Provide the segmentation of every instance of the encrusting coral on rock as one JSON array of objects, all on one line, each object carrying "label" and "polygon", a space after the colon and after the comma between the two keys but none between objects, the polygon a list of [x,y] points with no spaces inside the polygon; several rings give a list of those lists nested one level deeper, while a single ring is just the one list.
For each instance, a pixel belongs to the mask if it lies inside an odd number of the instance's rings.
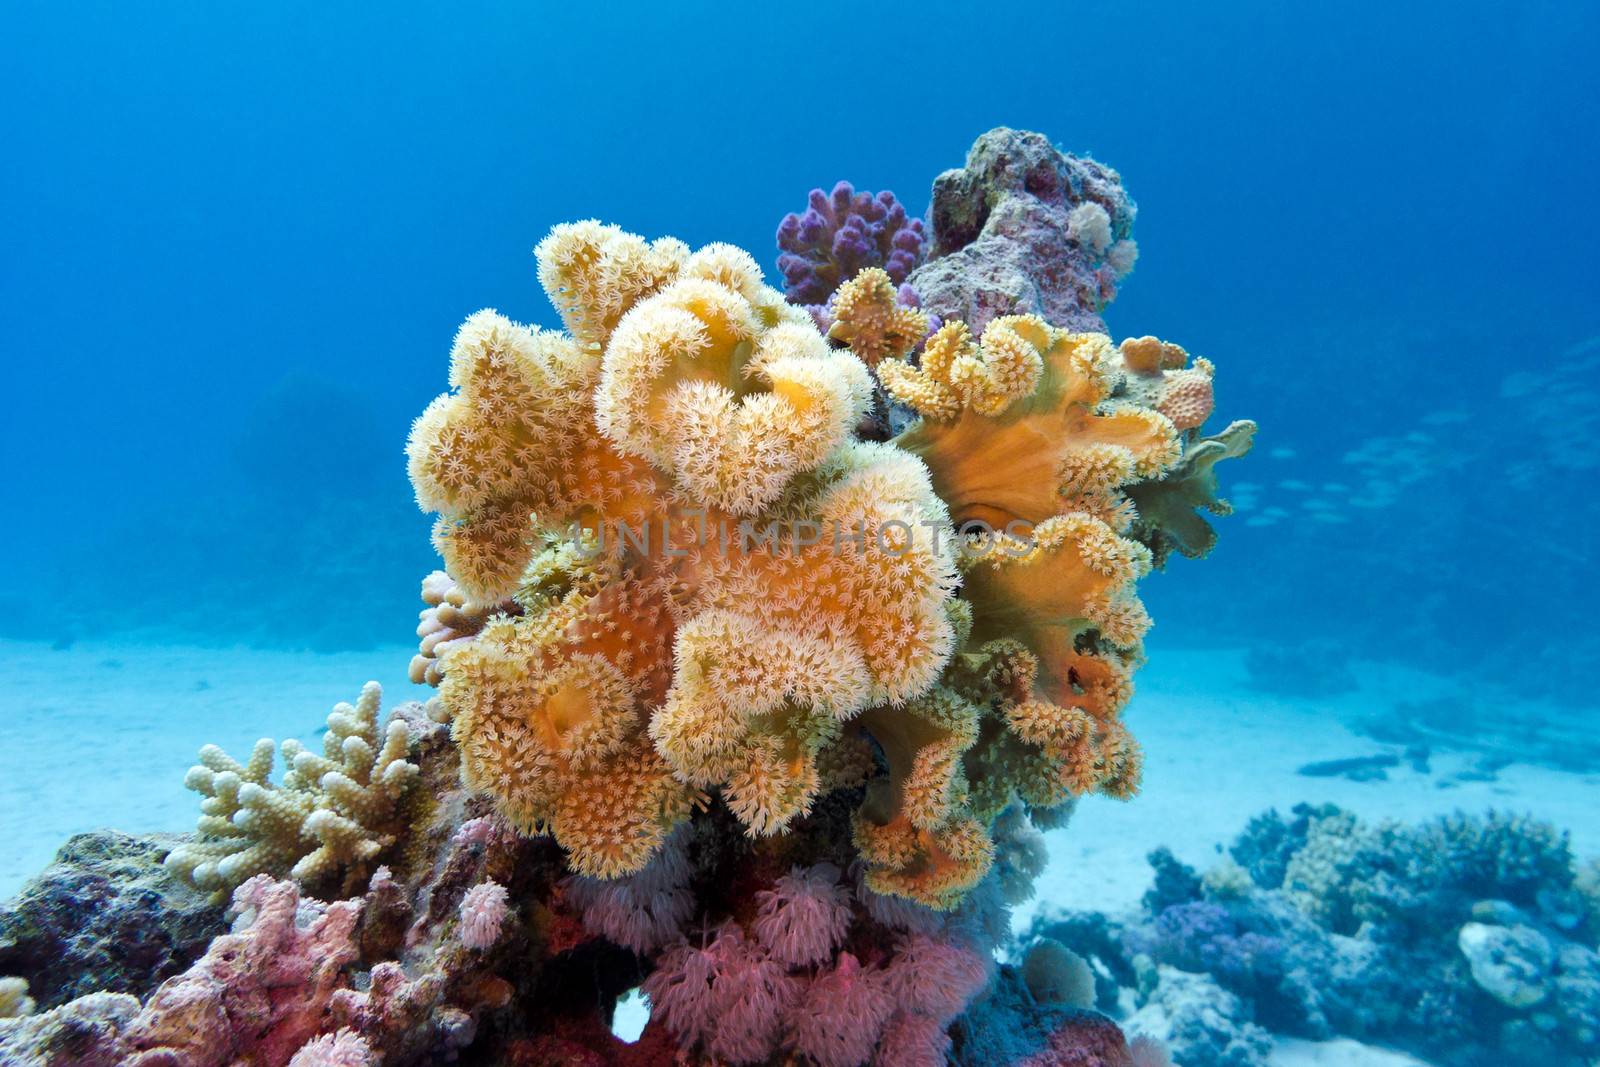
[{"label": "encrusting coral on rock", "polygon": [[[1149,621],[1135,586],[1168,551],[1203,554],[1195,508],[1219,514],[1214,464],[1247,448],[1252,423],[1200,436],[1215,400],[1212,364],[1150,337],[1113,347],[1097,314],[1133,261],[1132,204],[1109,168],[1061,155],[1038,135],[996,130],[935,185],[931,258],[923,264],[923,227],[892,198],[841,185],[780,227],[786,294],[768,286],[750,255],[728,245],[646,239],[594,221],[556,226],[535,250],[538,277],[563,329],[528,328],[488,309],[469,316],[454,338],[446,391],[418,417],[407,445],[409,475],[445,566],[425,579],[411,679],[438,688],[429,704],[404,703],[380,724],[377,685],[332,713],[322,756],[285,741],[282,784],[269,781],[276,747],[263,740],[243,763],[209,746],[185,782],[204,796],[198,835],[133,841],[127,882],[184,879],[139,900],[146,926],[166,939],[135,965],[109,964],[38,921],[42,909],[91,932],[95,918],[64,914],[61,873],[0,918],[0,972],[25,978],[44,1011],[0,1024],[0,1064],[123,1063],[146,1067],[312,1067],[472,1061],[532,1065],[761,1064],[1133,1067],[1162,1056],[1090,1009],[1101,980],[1067,938],[1001,965],[1011,903],[1027,899],[1045,858],[1041,829],[1062,825],[1083,793],[1128,797],[1138,786],[1140,751],[1122,721]],[[613,1012],[631,990],[649,1000],[650,1020],[633,1043],[611,1033]],[[59,945],[81,982],[35,958]],[[921,310],[908,274],[932,297]]]}]

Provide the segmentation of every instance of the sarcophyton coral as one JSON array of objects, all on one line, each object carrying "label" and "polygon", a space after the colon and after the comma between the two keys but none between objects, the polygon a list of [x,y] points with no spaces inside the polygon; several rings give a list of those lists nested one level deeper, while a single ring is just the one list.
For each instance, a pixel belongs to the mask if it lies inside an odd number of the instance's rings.
[{"label": "sarcophyton coral", "polygon": [[[568,326],[565,333],[530,330],[487,310],[471,317],[455,340],[449,392],[419,418],[409,444],[411,474],[423,507],[442,512],[435,538],[453,577],[474,601],[488,603],[515,592],[526,614],[499,616],[443,657],[441,697],[462,751],[464,776],[522,830],[554,832],[581,873],[608,877],[639,869],[704,788],[716,787],[752,834],[778,832],[810,807],[820,788],[817,753],[868,705],[899,703],[929,687],[950,655],[953,631],[944,606],[956,576],[945,511],[920,463],[900,449],[850,439],[870,396],[871,377],[856,356],[830,348],[805,313],[786,304],[744,252],[719,244],[695,252],[591,222],[558,227],[537,248],[540,280]],[[570,560],[563,573],[534,565],[541,544]]]},{"label": "sarcophyton coral", "polygon": [[1117,355],[1124,395],[1165,415],[1181,434],[1182,458],[1158,478],[1150,478],[1124,488],[1136,511],[1131,535],[1150,549],[1154,565],[1160,569],[1174,551],[1190,559],[1206,556],[1216,544],[1217,533],[1199,512],[1225,516],[1232,513],[1232,506],[1219,496],[1214,466],[1222,460],[1241,457],[1251,449],[1257,425],[1249,420],[1236,420],[1215,435],[1202,436],[1199,430],[1214,409],[1214,366],[1203,358],[1192,361],[1183,347],[1148,336],[1123,340]]},{"label": "sarcophyton coral", "polygon": [[1149,567],[1149,551],[1124,536],[1134,516],[1121,488],[1163,472],[1180,456],[1177,432],[1166,416],[1130,402],[1110,401],[1118,379],[1109,342],[1102,334],[1066,334],[1033,315],[993,319],[976,345],[963,323],[946,323],[928,342],[919,367],[891,359],[877,368],[888,393],[923,416],[894,443],[923,459],[958,528],[981,532],[962,541],[964,643],[946,676],[946,683],[885,724],[879,712],[863,720],[887,757],[891,777],[872,789],[893,800],[880,815],[871,802],[857,821],[857,845],[872,865],[872,887],[946,906],[984,873],[991,847],[986,828],[1016,797],[1039,809],[1056,807],[1087,791],[1129,796],[1138,783],[1139,753],[1117,716],[1131,693],[1131,674],[1148,620],[1132,588]]},{"label": "sarcophyton coral", "polygon": [[[1126,488],[1161,476],[1184,458],[1181,430],[1102,334],[1070,334],[1028,314],[995,318],[976,343],[960,321],[941,326],[914,365],[907,359],[929,326],[923,313],[895,305],[890,277],[870,269],[841,289],[835,349],[771,288],[745,253],[719,244],[695,252],[591,222],[558,227],[538,247],[539,275],[568,332],[532,331],[485,310],[470,318],[456,339],[449,392],[419,418],[408,449],[419,502],[441,513],[435,536],[451,575],[431,580],[420,674],[436,681],[463,757],[463,776],[523,832],[553,832],[580,874],[607,878],[640,870],[674,827],[714,789],[752,836],[783,832],[826,791],[868,783],[853,835],[872,888],[949,909],[992,864],[991,822],[1015,800],[1045,811],[1092,790],[1125,797],[1137,787],[1139,752],[1119,720],[1149,620],[1133,591],[1151,552],[1127,536],[1136,518]],[[923,418],[890,444],[852,438],[874,386],[862,360],[875,364],[884,389]],[[1206,413],[1183,409],[1177,421],[1196,426]],[[493,603],[512,607],[481,621]]]},{"label": "sarcophyton coral", "polygon": [[309,887],[342,878],[341,893],[365,883],[379,856],[394,842],[403,821],[398,805],[419,771],[407,758],[409,739],[406,724],[396,718],[379,730],[381,686],[369,681],[355,705],[340,703],[328,716],[323,755],[316,755],[292,738],[280,746],[288,768],[280,786],[269,781],[276,747],[271,739],[258,740],[247,763],[241,764],[214,745],[204,747],[184,784],[204,796],[198,838],[172,849],[164,864],[222,901],[239,884],[257,874],[288,875]]}]

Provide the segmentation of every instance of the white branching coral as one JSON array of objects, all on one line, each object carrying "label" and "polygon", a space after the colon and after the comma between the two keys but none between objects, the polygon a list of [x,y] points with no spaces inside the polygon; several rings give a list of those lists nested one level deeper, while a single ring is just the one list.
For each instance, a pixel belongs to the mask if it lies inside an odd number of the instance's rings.
[{"label": "white branching coral", "polygon": [[169,852],[164,865],[221,900],[253,874],[286,875],[310,887],[341,877],[341,892],[360,886],[402,829],[399,802],[418,775],[418,766],[408,761],[409,735],[405,722],[395,718],[379,731],[380,685],[369,681],[354,706],[342,702],[329,713],[323,753],[319,756],[291,738],[280,746],[287,768],[280,786],[270,781],[276,747],[271,739],[258,740],[247,762],[239,763],[216,746],[206,745],[185,778],[185,786],[203,795],[197,837]]}]

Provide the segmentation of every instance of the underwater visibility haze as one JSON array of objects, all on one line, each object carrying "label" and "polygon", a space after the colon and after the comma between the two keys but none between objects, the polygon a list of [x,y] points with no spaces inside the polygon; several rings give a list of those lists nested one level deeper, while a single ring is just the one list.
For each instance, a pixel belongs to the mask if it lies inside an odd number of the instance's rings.
[{"label": "underwater visibility haze", "polygon": [[1600,287],[1596,277],[1600,9],[1577,3],[1408,4],[644,5],[11,4],[0,13],[1,333],[16,374],[0,636],[10,668],[0,724],[0,1067],[476,1064],[1127,1067],[1436,1067],[1600,1063],[1599,629]]}]

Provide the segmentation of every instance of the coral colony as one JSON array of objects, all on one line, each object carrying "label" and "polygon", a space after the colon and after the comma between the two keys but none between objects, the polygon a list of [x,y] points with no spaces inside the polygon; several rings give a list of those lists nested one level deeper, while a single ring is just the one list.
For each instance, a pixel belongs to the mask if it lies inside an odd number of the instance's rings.
[{"label": "coral colony", "polygon": [[[1199,512],[1226,514],[1214,466],[1249,449],[1252,422],[1202,435],[1213,405],[1213,364],[1151,337],[1113,343],[1097,314],[1134,262],[1133,205],[1108,167],[1061,154],[1039,135],[999,129],[980,137],[963,167],[938,178],[927,228],[888,193],[857,193],[844,182],[780,224],[782,293],[739,248],[643,238],[595,221],[558,225],[536,247],[537,274],[564,327],[534,330],[486,309],[469,316],[453,342],[446,391],[418,417],[407,446],[410,476],[445,568],[427,577],[413,678],[439,691],[380,720],[377,686],[332,713],[321,756],[285,740],[281,782],[271,782],[275,745],[262,740],[244,764],[209,746],[185,783],[203,796],[198,833],[178,839],[86,834],[0,916],[1,1063],[169,1065],[600,1064],[1159,1065],[1166,1053],[1092,1012],[1094,980],[1080,956],[1053,942],[1000,967],[1009,904],[1027,897],[1044,860],[1040,828],[1061,826],[1082,794],[1134,795],[1140,750],[1122,719],[1149,622],[1135,584],[1173,552],[1203,556],[1216,536]],[[635,1043],[611,1034],[618,998],[641,987],[651,1017]]]}]

